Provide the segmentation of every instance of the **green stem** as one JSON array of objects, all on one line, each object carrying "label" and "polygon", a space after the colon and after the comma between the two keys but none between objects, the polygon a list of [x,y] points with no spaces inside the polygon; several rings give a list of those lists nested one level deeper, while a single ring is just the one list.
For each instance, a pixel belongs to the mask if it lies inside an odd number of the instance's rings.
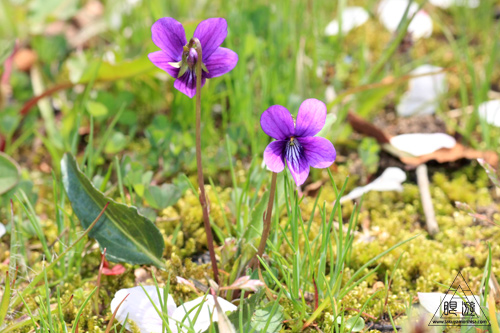
[{"label": "green stem", "polygon": [[[271,227],[271,219],[275,194],[277,178],[277,173],[273,172],[272,176],[270,194],[264,222],[263,234],[262,235],[258,249],[257,256],[261,258],[264,252],[269,235]],[[258,264],[259,260],[255,256],[250,265],[254,267]]]},{"label": "green stem", "polygon": [[220,284],[219,279],[219,274],[215,254],[215,250],[209,216],[204,181],[202,165],[201,146],[201,89],[202,67],[202,49],[201,44],[197,38],[193,38],[190,43],[195,45],[197,54],[196,71],[196,156],[198,176],[198,183],[200,191],[200,195],[199,198],[202,209],[204,225],[207,237],[207,243],[210,255],[214,279],[217,284]]}]

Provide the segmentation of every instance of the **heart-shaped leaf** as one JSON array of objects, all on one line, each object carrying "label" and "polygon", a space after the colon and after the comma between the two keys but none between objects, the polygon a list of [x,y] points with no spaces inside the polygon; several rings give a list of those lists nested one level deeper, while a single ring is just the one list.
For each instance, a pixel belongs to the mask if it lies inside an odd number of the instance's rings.
[{"label": "heart-shaped leaf", "polygon": [[7,155],[0,152],[0,195],[4,194],[15,186],[20,181],[20,176],[19,167],[16,162]]},{"label": "heart-shaped leaf", "polygon": [[172,184],[164,184],[160,187],[156,186],[149,186],[147,190],[145,191],[144,196],[147,202],[154,208],[159,209],[163,209],[170,206],[175,204],[181,196],[181,191],[176,185]]},{"label": "heart-shaped leaf", "polygon": [[116,262],[126,262],[132,264],[153,264],[159,267],[165,267],[161,259],[164,247],[164,241],[160,232],[152,222],[138,213],[137,209],[114,201],[97,190],[85,175],[79,170],[75,158],[67,152],[61,162],[61,169],[64,186],[74,211],[84,228],[88,227],[108,201],[109,205],[104,214],[88,235],[98,241],[101,249],[106,248],[106,255],[109,260]]}]

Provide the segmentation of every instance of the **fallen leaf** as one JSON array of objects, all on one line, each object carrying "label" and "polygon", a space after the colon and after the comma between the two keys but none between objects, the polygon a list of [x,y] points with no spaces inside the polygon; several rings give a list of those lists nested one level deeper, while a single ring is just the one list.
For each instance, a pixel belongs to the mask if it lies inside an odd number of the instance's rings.
[{"label": "fallen leaf", "polygon": [[379,128],[371,123],[367,121],[353,112],[349,111],[347,117],[347,119],[351,126],[356,132],[370,136],[376,139],[378,143],[383,144],[387,143],[390,144],[390,136],[383,131]]},{"label": "fallen leaf", "polygon": [[425,163],[432,160],[435,160],[440,163],[453,162],[462,159],[476,159],[481,158],[488,162],[491,165],[498,166],[498,156],[495,152],[491,151],[478,151],[472,148],[466,147],[459,143],[458,143],[452,148],[443,148],[436,151],[432,153],[416,157],[400,157],[401,161],[409,165],[416,166],[420,164]]},{"label": "fallen leaf", "polygon": [[397,149],[391,144],[392,137],[381,129],[359,116],[353,112],[349,111],[347,117],[347,119],[351,126],[356,132],[373,137],[383,146],[383,148],[400,159],[404,163],[411,166],[417,166],[428,161],[435,160],[440,163],[453,162],[462,159],[483,159],[489,164],[496,167],[498,164],[498,156],[496,152],[492,151],[479,151],[472,148],[466,147],[459,143],[457,143],[453,148],[442,148],[431,153],[420,156],[408,156],[408,154]]}]

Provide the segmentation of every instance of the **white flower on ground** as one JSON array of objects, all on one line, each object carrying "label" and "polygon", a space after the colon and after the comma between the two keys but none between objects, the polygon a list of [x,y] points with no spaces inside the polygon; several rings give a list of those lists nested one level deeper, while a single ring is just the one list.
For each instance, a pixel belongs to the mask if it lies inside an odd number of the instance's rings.
[{"label": "white flower on ground", "polygon": [[[409,82],[409,88],[407,92],[405,92],[396,108],[399,116],[410,116],[416,114],[422,115],[429,114],[433,114],[438,106],[439,99],[447,90],[446,76],[443,72],[436,74],[423,76],[412,78]],[[418,67],[410,73],[413,76],[439,72],[442,68],[426,64]]]},{"label": "white flower on ground", "polygon": [[[342,17],[341,28],[342,34],[346,34],[353,29],[362,25],[368,20],[369,16],[368,12],[364,8],[355,6],[353,7],[346,7],[342,13]],[[329,23],[325,29],[325,35],[330,36],[335,36],[339,34],[339,21],[336,19]]]},{"label": "white flower on ground", "polygon": [[456,144],[456,140],[448,134],[440,133],[413,133],[411,134],[405,134],[392,137],[390,140],[391,145],[400,150],[415,156],[420,156],[432,153],[442,148],[453,148]]},{"label": "white flower on ground", "polygon": [[481,310],[479,306],[480,296],[474,295],[463,295],[460,297],[458,294],[453,297],[453,293],[446,294],[442,293],[420,293],[419,291],[418,296],[420,305],[428,312],[434,315],[440,316],[441,313],[444,312],[444,302],[448,302],[452,300],[457,303],[457,314],[462,313],[463,305],[463,300],[462,298],[467,299],[467,302],[475,304],[474,309],[477,315],[479,315]]},{"label": "white flower on ground", "polygon": [[364,194],[370,191],[396,191],[401,192],[403,189],[402,184],[406,179],[406,175],[404,171],[399,168],[395,167],[389,167],[377,178],[372,182],[367,185],[353,189],[349,194],[341,198],[340,201],[341,203],[346,201],[355,199],[360,197]]},{"label": "white flower on ground", "polygon": [[488,124],[498,127],[500,127],[500,100],[490,100],[479,105],[478,110],[479,116],[480,118],[485,120]]},{"label": "white flower on ground", "polygon": [[[386,29],[393,33],[397,30],[397,28],[404,17],[406,9],[409,4],[409,0],[382,0],[379,5],[377,11],[380,22],[384,25]],[[410,5],[407,16],[410,19],[416,12],[416,15],[410,23],[407,31],[411,34],[413,39],[417,40],[421,38],[427,38],[432,35],[433,27],[432,19],[430,17],[424,10],[418,10],[419,6],[414,2]]]},{"label": "white flower on ground", "polygon": [[480,0],[429,0],[429,2],[433,5],[441,8],[446,9],[454,5],[459,6],[466,6],[470,8],[476,8],[480,5]]},{"label": "white flower on ground", "polygon": [[4,225],[1,223],[0,224],[0,238],[6,233],[6,229]]},{"label": "white flower on ground", "polygon": [[[163,289],[159,288],[160,294],[159,298],[156,286],[144,286],[144,290],[140,286],[127,289],[122,289],[116,292],[115,296],[111,303],[111,311],[114,312],[122,300],[128,295],[128,296],[120,307],[115,318],[128,329],[130,329],[130,324],[124,322],[128,314],[128,320],[133,322],[139,329],[143,333],[162,333],[162,320],[152,303],[153,302],[160,312],[163,301]],[[181,333],[188,332],[188,328],[192,326],[195,332],[203,332],[209,328],[211,322],[218,321],[218,313],[215,307],[215,303],[212,295],[202,296],[183,304],[178,307],[171,295],[168,295],[167,302],[167,308],[169,327],[173,333]],[[217,299],[224,312],[232,312],[238,307],[219,297]],[[194,322],[195,317],[198,313],[198,316]]]}]

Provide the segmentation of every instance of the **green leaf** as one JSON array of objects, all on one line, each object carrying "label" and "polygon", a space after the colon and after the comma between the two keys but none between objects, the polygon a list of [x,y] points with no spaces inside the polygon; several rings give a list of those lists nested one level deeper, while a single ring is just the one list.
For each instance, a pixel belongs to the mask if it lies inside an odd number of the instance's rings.
[{"label": "green leaf", "polygon": [[136,76],[149,71],[156,67],[152,63],[146,56],[132,60],[126,60],[116,64],[111,64],[106,62],[96,61],[90,63],[80,79],[79,79],[78,83],[88,83],[94,78],[99,81],[112,81]]},{"label": "green leaf", "polygon": [[88,101],[86,105],[87,110],[92,116],[97,117],[102,117],[107,115],[108,111],[107,107],[103,104],[98,102],[92,101]]},{"label": "green leaf", "polygon": [[260,201],[253,210],[251,214],[251,219],[243,237],[244,240],[249,243],[262,234],[263,228],[264,213],[267,207],[268,202],[269,198],[269,192],[266,191],[263,195]]},{"label": "green leaf", "polygon": [[176,185],[170,184],[164,184],[160,187],[156,186],[149,186],[147,190],[144,193],[144,197],[147,202],[154,208],[159,209],[163,209],[170,206],[174,205],[178,201],[182,194],[180,189]]},{"label": "green leaf", "polygon": [[123,133],[119,132],[114,132],[106,143],[104,148],[104,152],[107,154],[115,154],[123,150],[127,144],[127,138]]},{"label": "green leaf", "polygon": [[19,167],[16,162],[7,155],[1,152],[0,153],[0,195],[4,194],[15,186],[16,186],[20,179],[20,174]]},{"label": "green leaf", "polygon": [[279,332],[282,326],[282,322],[284,318],[283,313],[283,309],[281,305],[276,306],[275,302],[270,302],[263,307],[256,310],[253,315],[251,319],[251,324],[252,328],[259,332],[263,332],[270,333]]},{"label": "green leaf", "polygon": [[5,61],[12,53],[14,49],[15,45],[15,41],[13,40],[0,40],[0,65],[2,65]]},{"label": "green leaf", "polygon": [[61,168],[63,184],[74,211],[84,228],[88,227],[109,201],[108,207],[96,226],[90,231],[89,236],[97,240],[101,248],[107,248],[107,259],[116,262],[126,262],[132,264],[153,264],[159,267],[164,267],[162,256],[164,245],[163,237],[158,229],[150,220],[139,214],[135,207],[129,207],[104,196],[100,191],[96,189],[85,175],[79,169],[75,159],[70,153],[66,153],[61,162]]},{"label": "green leaf", "polygon": [[350,318],[346,321],[346,330],[349,332],[358,332],[362,331],[365,327],[365,323],[363,318],[355,316]]}]

